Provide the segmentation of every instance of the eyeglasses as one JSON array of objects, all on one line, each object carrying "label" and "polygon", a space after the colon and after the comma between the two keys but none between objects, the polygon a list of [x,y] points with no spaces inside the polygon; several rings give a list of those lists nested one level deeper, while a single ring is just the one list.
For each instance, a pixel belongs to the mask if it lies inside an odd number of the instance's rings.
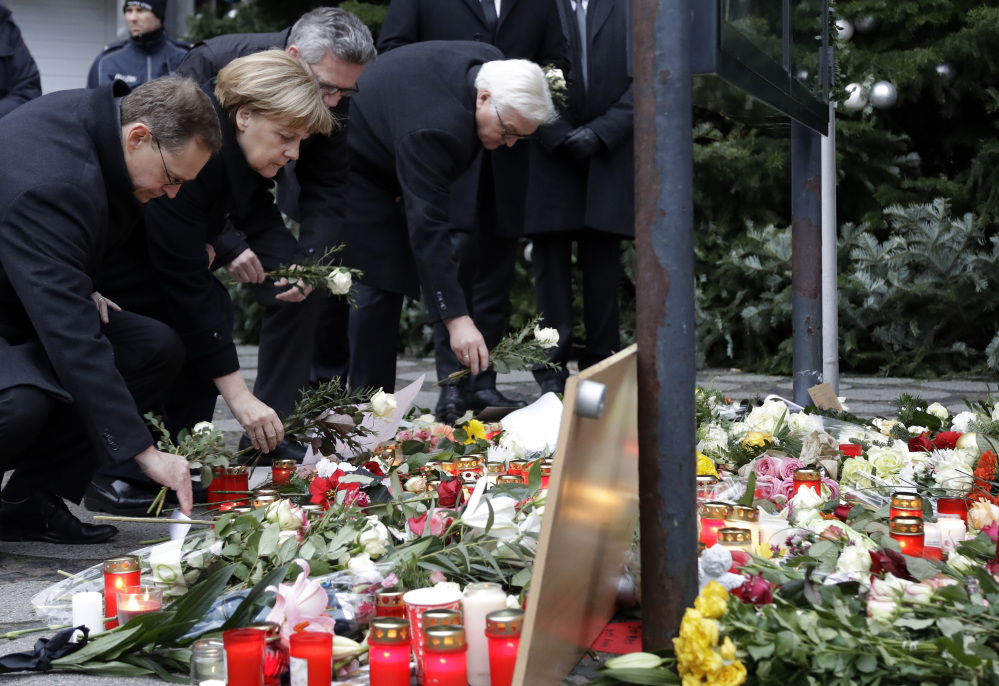
[{"label": "eyeglasses", "polygon": [[342,98],[349,98],[358,93],[359,89],[355,83],[355,87],[344,88],[325,82],[319,78],[310,65],[306,64],[307,68],[316,80],[322,97],[328,97],[339,93]]},{"label": "eyeglasses", "polygon": [[506,138],[523,139],[529,139],[531,135],[522,135],[514,132],[510,132],[506,126],[498,110],[494,105],[493,107],[501,127],[502,137]]},{"label": "eyeglasses", "polygon": [[165,186],[179,186],[184,182],[175,180],[168,170],[165,162],[165,158],[163,154],[162,149],[158,140],[154,138],[158,150],[162,161],[164,171],[169,183],[163,184]]}]

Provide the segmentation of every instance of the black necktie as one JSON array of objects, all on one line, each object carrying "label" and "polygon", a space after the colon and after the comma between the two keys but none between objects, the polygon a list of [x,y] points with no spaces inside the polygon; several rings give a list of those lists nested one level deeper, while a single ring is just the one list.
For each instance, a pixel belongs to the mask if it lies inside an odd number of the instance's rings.
[{"label": "black necktie", "polygon": [[482,6],[485,18],[485,22],[488,29],[494,35],[498,19],[495,4],[495,0],[482,0]]}]

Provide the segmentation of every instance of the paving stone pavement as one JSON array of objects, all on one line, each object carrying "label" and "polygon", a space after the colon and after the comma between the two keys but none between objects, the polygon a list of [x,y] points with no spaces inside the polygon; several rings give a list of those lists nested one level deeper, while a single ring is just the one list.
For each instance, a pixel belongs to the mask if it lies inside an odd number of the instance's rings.
[{"label": "paving stone pavement", "polygon": [[[22,543],[0,542],[0,633],[43,625],[32,611],[30,600],[34,594],[62,578],[58,570],[75,573],[100,562],[106,558],[142,547],[143,542],[167,535],[162,527],[154,524],[119,523],[120,533],[113,541],[98,545],[59,545],[31,542]],[[962,399],[975,400],[985,398],[996,380],[923,380],[845,375],[841,378],[839,395],[845,397],[849,409],[859,416],[884,416],[894,412],[894,401],[904,392],[944,404],[952,413],[965,409]],[[723,392],[734,400],[750,400],[774,394],[787,398],[793,396],[790,378],[744,373],[737,370],[709,369],[697,373],[697,384]],[[108,686],[160,683],[155,677],[115,678],[68,673],[39,674],[4,676],[4,684],[22,684],[26,686]],[[401,388],[425,374],[425,379],[416,400],[417,405],[432,409],[436,403],[437,392],[433,359],[399,359],[396,388]],[[528,372],[516,372],[499,377],[498,390],[511,397],[533,402],[539,395],[539,390]],[[234,447],[242,430],[220,401],[213,422],[227,434],[227,442]],[[256,373],[256,347],[242,346],[238,351],[244,375],[251,386]],[[37,638],[49,634],[39,633],[0,643],[0,654],[30,650]],[[585,663],[566,679],[566,684],[585,683],[592,671]],[[85,521],[91,521],[92,514],[77,506],[70,508]],[[254,474],[255,480],[263,480],[265,473]]]}]

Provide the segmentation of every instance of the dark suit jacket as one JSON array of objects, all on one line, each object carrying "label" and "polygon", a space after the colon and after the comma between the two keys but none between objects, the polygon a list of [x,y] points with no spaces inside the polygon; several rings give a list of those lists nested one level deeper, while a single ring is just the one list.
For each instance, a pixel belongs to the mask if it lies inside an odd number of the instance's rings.
[{"label": "dark suit jacket", "polygon": [[40,96],[41,92],[40,76],[37,67],[22,38],[20,31],[12,19],[10,10],[0,2],[0,117],[4,116],[20,105]]},{"label": "dark suit jacket", "polygon": [[[379,52],[384,53],[402,45],[435,40],[481,41],[498,47],[506,59],[527,59],[542,66],[552,64],[566,71],[569,65],[569,51],[561,26],[555,0],[502,0],[495,35],[487,30],[481,0],[392,0],[378,39]],[[495,227],[500,236],[519,237],[523,232],[524,198],[526,192],[527,142],[520,142],[513,147],[484,152],[484,163],[493,165],[491,192],[497,200],[488,202],[487,206],[496,208]],[[475,228],[478,222],[476,203],[479,179],[479,161],[455,187],[451,213],[456,226],[467,230]]]},{"label": "dark suit jacket", "polygon": [[[278,199],[282,211],[300,223],[299,247],[294,257],[295,264],[320,257],[330,248],[343,242],[343,221],[349,163],[346,135],[350,98],[342,98],[339,104],[331,110],[340,125],[328,135],[313,135],[301,143],[299,160],[281,170],[276,178],[279,186]],[[233,59],[273,48],[286,49],[290,29],[275,33],[222,35],[200,42],[188,53],[178,69],[178,74],[192,78],[201,84],[211,79]],[[231,237],[240,247],[236,254],[249,247],[244,236],[235,235]],[[236,229],[245,234],[247,227],[236,225]]]},{"label": "dark suit jacket", "polygon": [[[567,108],[560,108],[560,120],[539,130],[538,136],[550,153],[536,146],[532,150],[528,192],[526,233],[531,234],[577,229],[584,227],[634,238],[634,173],[632,80],[627,71],[627,30],[624,0],[590,0],[587,11],[589,88],[584,92],[579,69],[574,69],[567,96]],[[582,168],[557,147],[569,132],[581,125],[589,126],[603,142],[603,148]],[[558,0],[570,46],[577,39],[576,24],[569,0]]]},{"label": "dark suit jacket", "polygon": [[[157,198],[146,204],[144,235],[129,241],[118,259],[109,260],[100,275],[101,292],[126,309],[162,320],[175,329],[185,344],[189,362],[201,378],[216,378],[238,370],[239,365],[230,325],[232,304],[224,289],[210,271],[206,243],[218,243],[230,218],[235,225],[250,223],[255,227],[287,230],[270,192],[271,182],[250,169],[227,116],[213,96],[213,81],[203,86],[217,108],[224,144],[220,153],[213,156],[195,179],[184,183],[175,198]],[[216,246],[216,262],[219,266],[232,260],[239,246]]]},{"label": "dark suit jacket", "polygon": [[[421,289],[432,321],[469,314],[458,278],[457,257],[450,241],[451,222],[449,207],[451,184],[469,168],[482,146],[476,131],[474,79],[482,63],[503,58],[498,48],[471,42],[450,41],[421,43],[402,47],[381,56],[360,78],[360,92],[353,100],[349,139],[352,161],[350,203],[347,209],[348,242],[345,263],[365,270],[362,282],[383,290],[417,297]],[[401,196],[405,211],[403,216],[395,200]]]},{"label": "dark suit jacket", "polygon": [[127,235],[142,213],[123,156],[119,115],[113,97],[127,94],[128,88],[120,83],[93,90],[59,91],[26,104],[0,120],[0,147],[4,164],[0,165],[0,390],[23,384],[39,388],[75,406],[103,463],[122,463],[151,446],[150,435],[115,364],[112,346],[100,333],[100,319],[90,295],[94,290],[92,278],[105,252]]}]

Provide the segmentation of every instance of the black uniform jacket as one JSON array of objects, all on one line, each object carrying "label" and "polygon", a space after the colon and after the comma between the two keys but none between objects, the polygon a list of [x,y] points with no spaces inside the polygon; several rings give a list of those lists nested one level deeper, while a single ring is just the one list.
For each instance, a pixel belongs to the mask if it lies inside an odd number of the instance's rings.
[{"label": "black uniform jacket", "polygon": [[[342,98],[336,107],[331,110],[338,124],[329,135],[313,135],[301,143],[299,160],[280,171],[276,179],[279,185],[278,198],[281,210],[300,223],[299,246],[294,258],[295,263],[319,257],[329,249],[343,242],[343,220],[349,162],[345,127],[349,111],[350,98]],[[203,83],[211,79],[233,59],[273,48],[286,49],[290,29],[276,33],[222,35],[200,42],[189,52],[177,72]],[[226,238],[226,251],[238,254],[248,247],[246,237],[253,227],[235,225],[235,234]]]},{"label": "black uniform jacket", "polygon": [[93,90],[60,91],[25,104],[0,121],[0,301],[0,390],[24,384],[35,387],[75,406],[103,463],[122,463],[151,446],[150,435],[115,364],[112,346],[101,332],[99,316],[90,294],[95,290],[92,278],[106,250],[123,239],[141,216],[141,206],[133,195],[134,188],[124,161],[120,120],[113,97],[127,94],[129,88],[120,83]]},{"label": "black uniform jacket", "polygon": [[10,10],[0,2],[0,118],[20,105],[42,95],[38,69],[25,44],[18,28],[12,19]]},{"label": "black uniform jacket", "polygon": [[[449,206],[451,185],[472,163],[482,147],[475,122],[475,76],[482,63],[503,58],[499,50],[489,45],[460,41],[434,41],[401,47],[381,56],[360,78],[360,92],[353,100],[349,140],[352,163],[350,203],[347,209],[348,242],[345,263],[365,270],[362,282],[382,290],[417,297],[421,289],[432,321],[469,314],[458,279],[457,258],[449,236],[451,225]],[[404,217],[395,199],[401,197]]]},{"label": "black uniform jacket", "polygon": [[[595,132],[605,145],[582,167],[558,149],[552,154],[532,148],[526,218],[526,234],[572,230],[584,227],[634,238],[634,173],[632,80],[627,68],[627,52],[625,0],[590,0],[587,13],[587,31],[589,35],[589,58],[588,87],[584,92],[579,69],[573,69],[567,96],[567,107],[560,109],[560,120],[540,129],[537,135],[550,150],[575,128],[585,124]],[[571,45],[576,39],[575,19],[568,0],[559,0],[559,8],[564,14],[567,37]]]}]

